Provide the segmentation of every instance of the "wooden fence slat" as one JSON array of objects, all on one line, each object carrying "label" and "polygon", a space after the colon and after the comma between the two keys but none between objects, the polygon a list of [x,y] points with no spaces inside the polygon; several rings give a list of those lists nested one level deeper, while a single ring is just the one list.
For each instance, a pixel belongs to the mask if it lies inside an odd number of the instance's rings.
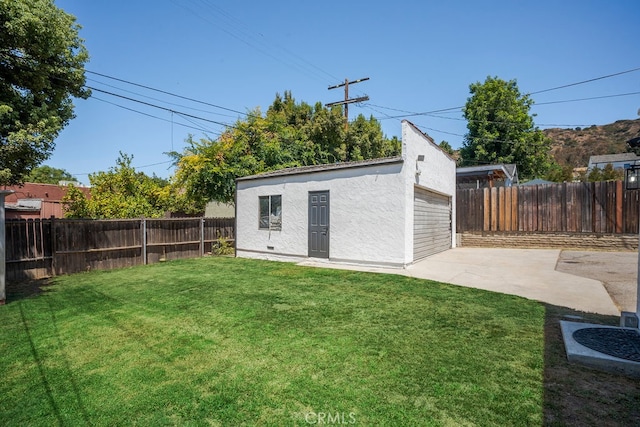
[{"label": "wooden fence slat", "polygon": [[566,215],[567,219],[566,224],[566,231],[571,232],[576,232],[579,212],[576,208],[576,192],[575,187],[572,183],[568,183],[565,188],[566,188]]},{"label": "wooden fence slat", "polygon": [[[526,193],[526,187],[520,187],[516,189],[518,196],[517,215],[519,219],[518,227],[517,230],[522,232],[526,230],[528,217],[526,214],[526,209],[528,205],[528,201]],[[472,229],[467,231],[473,231]]]},{"label": "wooden fence slat", "polygon": [[536,191],[536,204],[537,208],[536,215],[536,220],[537,226],[534,231],[547,231],[547,223],[548,205],[547,201],[546,192],[543,186],[535,186],[534,188]]},{"label": "wooden fence slat", "polygon": [[512,220],[511,216],[512,208],[512,188],[508,187],[504,189],[504,205],[503,209],[504,215],[504,231],[511,231]]},{"label": "wooden fence slat", "polygon": [[596,233],[602,233],[603,227],[603,215],[602,211],[601,188],[601,182],[593,182],[593,203],[592,207],[593,211],[593,219],[594,221],[593,228]]},{"label": "wooden fence slat", "polygon": [[624,191],[623,194],[623,233],[638,233],[638,215],[639,211],[638,202],[640,196],[638,191]]},{"label": "wooden fence slat", "polygon": [[483,199],[483,231],[490,231],[491,217],[491,208],[490,193],[489,189],[482,189]]},{"label": "wooden fence slat", "polygon": [[457,197],[458,202],[456,223],[458,232],[504,231],[539,232],[603,233],[612,234],[638,234],[640,199],[639,191],[625,190],[623,181],[610,182],[546,184],[542,185],[501,188],[470,189],[458,190]]},{"label": "wooden fence slat", "polygon": [[506,202],[505,191],[504,187],[498,187],[497,190],[497,201],[498,207],[497,211],[498,215],[497,222],[497,230],[501,231],[505,231],[506,225],[505,226],[506,206]]},{"label": "wooden fence slat", "polygon": [[623,196],[622,198],[623,190],[623,181],[616,181],[615,183],[616,187],[615,198],[616,213],[615,222],[615,233],[619,234],[623,233]]}]

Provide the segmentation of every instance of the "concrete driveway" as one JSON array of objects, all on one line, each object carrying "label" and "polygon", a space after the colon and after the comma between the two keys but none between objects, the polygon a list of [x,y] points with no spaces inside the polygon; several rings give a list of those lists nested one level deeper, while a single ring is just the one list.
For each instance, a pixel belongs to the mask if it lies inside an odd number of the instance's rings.
[{"label": "concrete driveway", "polygon": [[556,269],[558,271],[565,272],[579,276],[594,279],[602,282],[605,288],[618,308],[625,311],[636,311],[638,252],[609,252],[587,251],[575,251],[563,250],[560,255]]},{"label": "concrete driveway", "polygon": [[[301,265],[309,265],[398,274],[515,295],[559,306],[563,306],[582,311],[611,315],[620,315],[620,310],[635,311],[636,292],[637,252],[605,252],[565,251],[556,249],[456,248],[429,257],[404,270],[354,266],[312,261],[304,261]],[[601,280],[614,277],[613,272],[617,273],[609,286],[614,299]]]}]

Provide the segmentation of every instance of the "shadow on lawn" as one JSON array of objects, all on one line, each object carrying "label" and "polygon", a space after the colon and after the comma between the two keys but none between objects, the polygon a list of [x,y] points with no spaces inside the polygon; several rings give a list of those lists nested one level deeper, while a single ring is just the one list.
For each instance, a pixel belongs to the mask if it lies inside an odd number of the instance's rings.
[{"label": "shadow on lawn", "polygon": [[544,425],[551,426],[628,426],[640,424],[640,383],[636,380],[621,375],[602,372],[581,365],[571,364],[567,361],[559,320],[567,320],[566,315],[581,316],[583,320],[569,320],[608,325],[619,325],[619,317],[579,312],[567,308],[545,304],[544,347]]},{"label": "shadow on lawn", "polygon": [[[77,380],[65,351],[65,344],[59,331],[56,313],[59,308],[53,306],[50,299],[44,298],[47,304],[46,309],[41,311],[42,305],[35,309],[33,305],[23,304],[22,299],[39,295],[44,292],[43,287],[50,286],[51,282],[39,280],[26,283],[13,294],[7,293],[9,303],[14,303],[18,305],[22,326],[29,345],[30,351],[37,368],[44,391],[51,410],[59,425],[66,425],[65,421],[57,401],[66,399],[62,395],[71,393],[79,413],[85,425],[91,425],[90,421]],[[58,358],[63,364],[54,375],[43,361],[47,356],[38,349],[41,344],[31,331],[30,323],[42,321],[43,317],[50,327],[50,334],[47,338],[55,338],[55,346],[59,352]],[[58,376],[61,368],[66,372],[64,376],[69,387],[61,387],[60,380],[55,379],[53,386],[48,377],[52,375]],[[31,306],[31,312],[27,311]]]},{"label": "shadow on lawn", "polygon": [[9,304],[27,298],[39,295],[50,290],[50,287],[54,285],[52,279],[34,279],[17,282],[7,282],[6,287],[6,303]]},{"label": "shadow on lawn", "polygon": [[22,304],[18,302],[22,323],[26,336],[28,339],[31,353],[35,362],[36,363],[41,380],[42,386],[44,387],[46,396],[52,411],[60,426],[63,424],[59,409],[55,399],[42,362],[42,359],[38,353],[25,313],[25,310]]}]

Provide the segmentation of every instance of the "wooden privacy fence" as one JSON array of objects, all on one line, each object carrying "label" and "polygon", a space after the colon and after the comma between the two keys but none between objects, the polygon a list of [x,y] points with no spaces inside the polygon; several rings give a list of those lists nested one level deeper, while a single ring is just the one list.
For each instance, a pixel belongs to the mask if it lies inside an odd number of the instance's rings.
[{"label": "wooden privacy fence", "polygon": [[52,219],[6,220],[6,279],[14,281],[94,270],[111,269],[174,259],[199,257],[211,251],[223,240],[233,243],[235,234],[233,218],[188,218],[164,219],[97,220]]},{"label": "wooden privacy fence", "polygon": [[505,187],[488,189],[468,189],[458,190],[456,196],[457,211],[456,226],[458,232],[470,232],[493,231],[593,233],[620,234],[638,234],[639,191],[625,190],[623,181],[609,181],[611,182],[568,183],[526,186]]}]

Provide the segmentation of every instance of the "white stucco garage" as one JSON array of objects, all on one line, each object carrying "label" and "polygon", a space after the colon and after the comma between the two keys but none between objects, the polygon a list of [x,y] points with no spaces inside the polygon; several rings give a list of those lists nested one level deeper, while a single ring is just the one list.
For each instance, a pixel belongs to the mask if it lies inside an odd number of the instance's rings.
[{"label": "white stucco garage", "polygon": [[422,258],[455,246],[455,198],[456,172],[455,161],[439,148],[433,140],[407,121],[402,121],[402,153],[399,157],[293,168],[240,178],[236,182],[236,256],[243,257],[299,261],[308,258],[323,258],[337,262],[396,267],[404,267]]}]

